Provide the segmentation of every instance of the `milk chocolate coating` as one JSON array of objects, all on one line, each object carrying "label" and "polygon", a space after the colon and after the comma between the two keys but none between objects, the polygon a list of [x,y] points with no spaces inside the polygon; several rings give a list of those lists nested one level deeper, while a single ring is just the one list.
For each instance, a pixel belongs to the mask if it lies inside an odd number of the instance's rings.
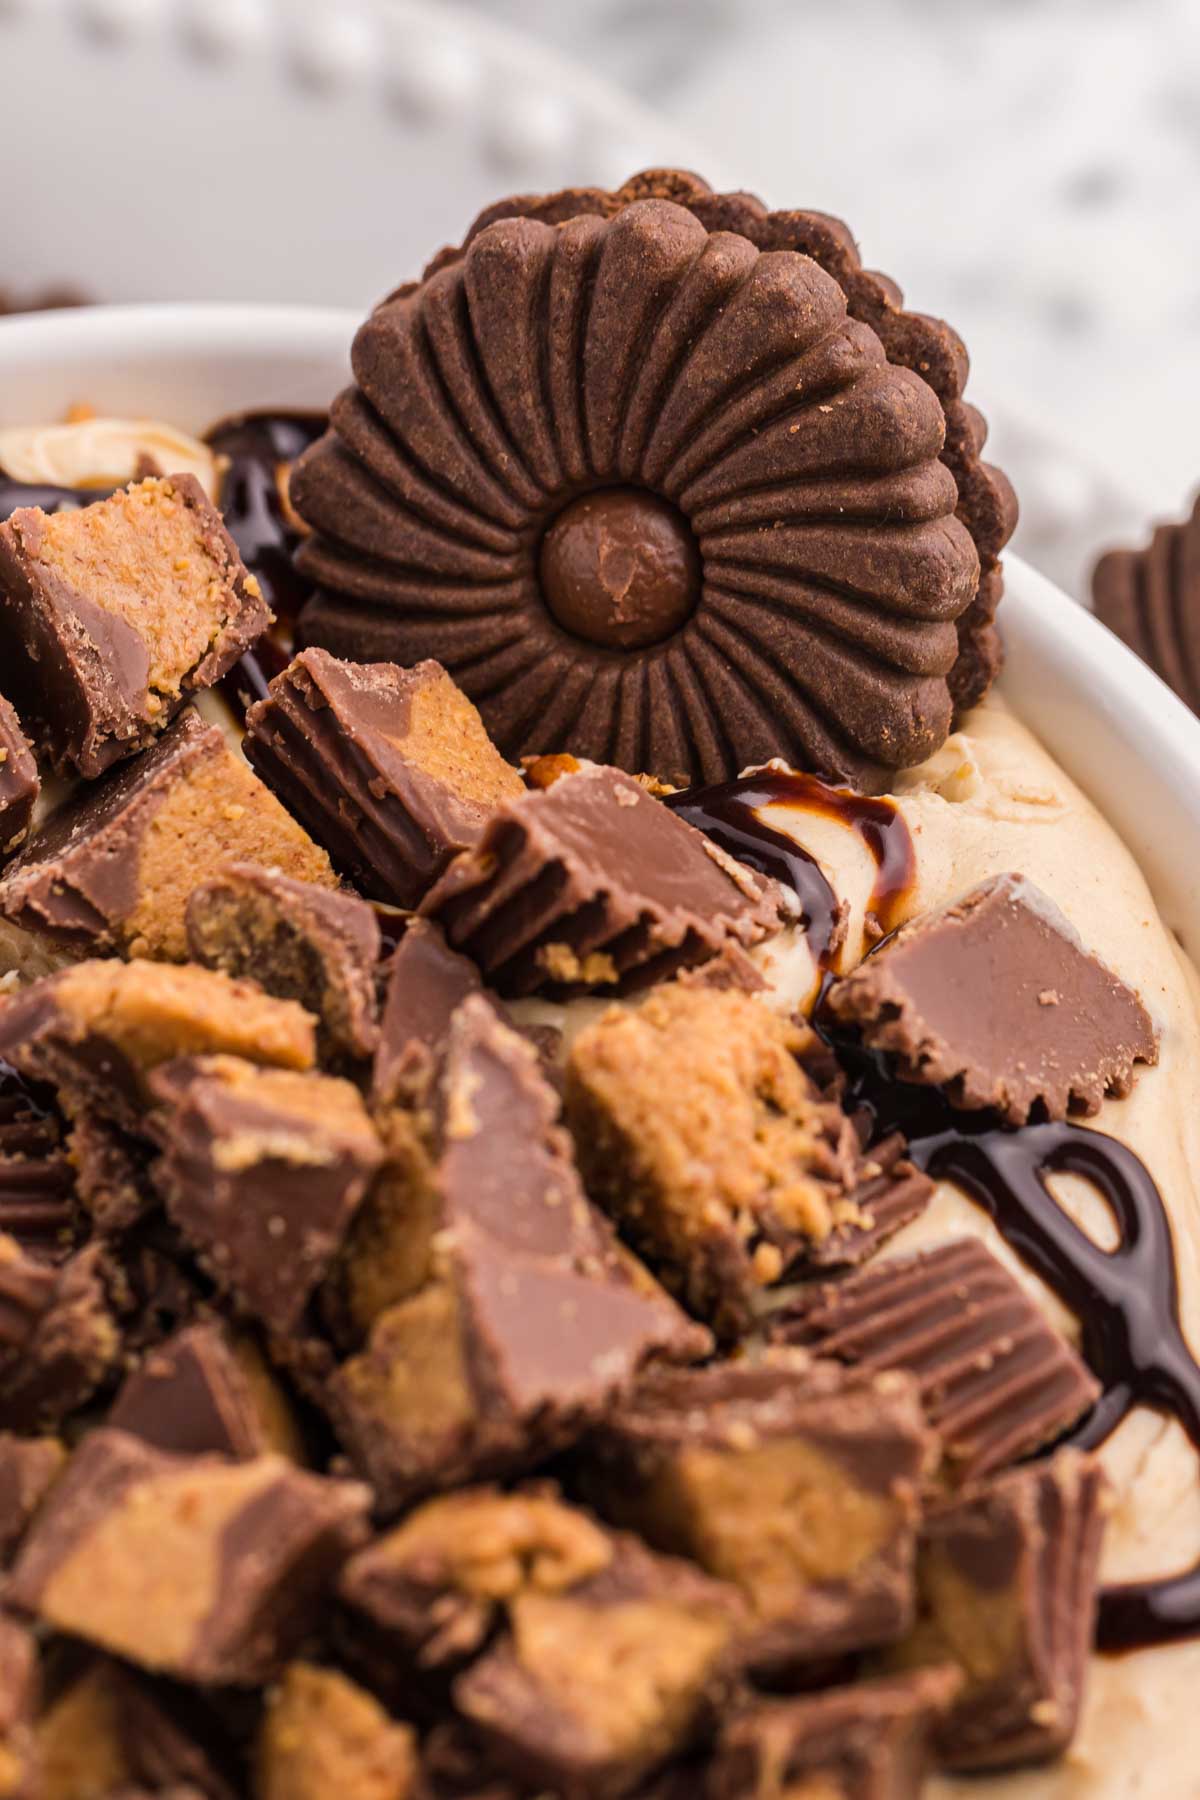
[{"label": "milk chocolate coating", "polygon": [[935,913],[922,916],[903,928],[829,991],[827,1006],[841,1022],[859,1026],[869,1047],[896,1054],[900,1079],[944,1087],[952,1104],[965,1109],[994,1108],[1012,1125],[1025,1124],[1039,1105],[1051,1119],[1097,1111],[1106,1094],[1126,1095],[1133,1086],[1135,1063],[1157,1061],[1157,1033],[1138,995],[1084,948],[1076,932],[1050,898],[1022,875],[1008,874],[992,878]]},{"label": "milk chocolate coating", "polygon": [[[356,384],[334,404],[331,432],[297,463],[291,493],[313,531],[297,561],[324,593],[305,611],[302,639],[357,657],[440,660],[473,699],[504,755],[562,750],[673,779],[722,779],[775,755],[861,784],[886,785],[887,771],[922,760],[947,736],[952,712],[949,677],[960,652],[956,623],[978,593],[979,554],[955,512],[959,493],[941,458],[947,426],[938,398],[920,377],[890,363],[873,328],[850,317],[839,283],[794,247],[760,249],[740,228],[711,230],[688,208],[651,197],[602,218],[581,208],[559,227],[526,217],[503,218],[475,236],[461,256],[383,304],[359,330],[352,355]],[[619,517],[621,539],[641,520],[627,590],[599,556]]]},{"label": "milk chocolate coating", "polygon": [[40,791],[40,780],[33,754],[14,709],[0,694],[0,857],[16,848],[27,832]]}]

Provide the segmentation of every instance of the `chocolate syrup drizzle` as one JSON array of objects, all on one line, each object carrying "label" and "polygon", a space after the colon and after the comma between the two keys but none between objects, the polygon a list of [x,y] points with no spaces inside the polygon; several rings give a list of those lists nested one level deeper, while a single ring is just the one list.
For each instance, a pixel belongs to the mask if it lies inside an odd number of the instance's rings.
[{"label": "chocolate syrup drizzle", "polygon": [[301,536],[285,514],[278,471],[302,453],[325,430],[326,416],[318,413],[254,412],[223,420],[207,434],[206,442],[217,455],[228,460],[221,479],[220,509],[247,569],[257,577],[276,622],[220,683],[222,693],[237,715],[243,718],[249,706],[266,695],[269,682],[286,667],[293,649],[295,620],[310,591],[296,573],[292,558]]},{"label": "chocolate syrup drizzle", "polygon": [[685,790],[667,797],[665,803],[734,858],[796,893],[813,958],[820,969],[829,969],[838,945],[843,905],[814,857],[791,837],[759,816],[763,807],[782,806],[834,820],[852,829],[873,856],[877,871],[868,906],[885,935],[899,923],[899,911],[915,877],[915,855],[907,826],[893,800],[865,797],[848,789],[833,787],[811,774],[770,769],[718,785]]},{"label": "chocolate syrup drizzle", "polygon": [[[1002,1126],[993,1114],[954,1111],[939,1090],[898,1080],[889,1061],[834,1027],[818,1001],[813,1021],[847,1073],[847,1110],[867,1114],[872,1142],[899,1128],[906,1134],[910,1159],[934,1179],[950,1181],[988,1214],[1008,1244],[1079,1319],[1082,1354],[1104,1388],[1101,1400],[1066,1442],[1090,1449],[1102,1444],[1136,1406],[1146,1406],[1179,1421],[1200,1454],[1200,1370],[1180,1327],[1177,1267],[1169,1219],[1157,1186],[1135,1152],[1107,1135],[1070,1122],[1038,1122],[1015,1129]],[[840,820],[856,830],[875,858],[878,874],[871,904],[885,933],[895,927],[916,868],[906,824],[893,803],[849,794],[807,775],[771,772],[670,797],[667,803],[731,854],[796,891],[819,964],[828,969],[836,942],[838,898],[810,854],[758,815],[760,808],[781,803]],[[1175,1576],[1110,1586],[1101,1594],[1096,1643],[1103,1651],[1118,1652],[1200,1636],[1200,1565]],[[1085,1178],[1107,1203],[1119,1231],[1117,1246],[1102,1250],[1056,1201],[1048,1183],[1056,1175],[1068,1173]]]}]

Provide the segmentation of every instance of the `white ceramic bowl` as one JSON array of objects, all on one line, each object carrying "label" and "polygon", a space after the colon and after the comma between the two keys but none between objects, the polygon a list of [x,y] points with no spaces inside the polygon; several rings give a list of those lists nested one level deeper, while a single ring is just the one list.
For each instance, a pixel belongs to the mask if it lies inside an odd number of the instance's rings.
[{"label": "white ceramic bowl", "polygon": [[[1105,628],[1028,565],[1007,557],[1007,589],[1001,615],[1008,659],[1002,687],[1010,703],[1116,827],[1142,864],[1163,914],[1194,956],[1200,954],[1200,721]],[[356,314],[333,310],[236,306],[161,306],[97,309],[0,321],[0,427],[56,419],[76,400],[105,412],[156,417],[199,432],[228,411],[271,405],[323,406],[345,381]]]}]

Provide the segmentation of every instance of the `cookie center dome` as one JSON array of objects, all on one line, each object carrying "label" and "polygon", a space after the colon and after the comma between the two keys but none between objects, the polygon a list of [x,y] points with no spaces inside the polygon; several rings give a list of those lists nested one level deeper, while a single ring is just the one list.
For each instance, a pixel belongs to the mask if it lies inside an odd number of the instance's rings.
[{"label": "cookie center dome", "polygon": [[635,650],[661,641],[683,626],[693,611],[700,594],[700,559],[695,539],[684,516],[666,500],[635,488],[614,488],[585,494],[568,503],[548,527],[540,551],[540,582],[545,603],[556,621],[572,635],[607,648]]}]

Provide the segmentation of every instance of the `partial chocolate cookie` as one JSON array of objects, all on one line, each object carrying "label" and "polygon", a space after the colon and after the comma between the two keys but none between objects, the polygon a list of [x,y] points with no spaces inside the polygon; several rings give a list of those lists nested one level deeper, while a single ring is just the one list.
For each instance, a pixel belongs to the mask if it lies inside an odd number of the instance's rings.
[{"label": "partial chocolate cookie", "polygon": [[290,1070],[309,1070],[315,1059],[315,1021],[294,1002],[273,999],[254,986],[196,966],[103,960],[83,962],[25,988],[0,1005],[0,1056],[25,1074],[58,1090],[71,1112],[87,1111],[136,1133],[152,1100],[146,1081],[152,1070],[179,1057],[224,1054]]},{"label": "partial chocolate cookie", "polygon": [[192,888],[230,862],[254,861],[329,888],[337,885],[327,858],[230,747],[219,726],[206,726],[192,710],[173,723],[152,750],[98,784],[82,789],[26,845],[0,876],[0,913],[20,927],[77,952],[108,951],[182,963],[189,956],[184,911]]},{"label": "partial chocolate cookie", "polygon": [[186,1058],[159,1068],[150,1079],[157,1107],[149,1126],[163,1151],[153,1173],[169,1215],[215,1281],[272,1330],[285,1333],[297,1328],[311,1294],[323,1279],[384,1155],[357,1089],[346,1080],[260,1067],[234,1056]]},{"label": "partial chocolate cookie", "polygon": [[851,1196],[861,1177],[858,1142],[840,1105],[822,1098],[798,1061],[812,1034],[740,992],[666,986],[635,1009],[611,1009],[575,1037],[567,1062],[566,1110],[588,1192],[624,1227],[655,1268],[719,1331],[736,1335],[750,1324],[757,1294],[779,1280],[839,1226],[859,1218]]},{"label": "partial chocolate cookie", "polygon": [[1092,588],[1095,614],[1152,668],[1194,711],[1200,711],[1200,494],[1188,519],[1158,526],[1144,550],[1115,549],[1100,558],[1093,573]]},{"label": "partial chocolate cookie", "polygon": [[318,1057],[324,1065],[356,1064],[373,1055],[378,1039],[377,973],[381,943],[380,927],[371,907],[349,892],[332,892],[309,881],[296,881],[276,869],[236,862],[191,891],[186,912],[188,947],[193,960],[234,977],[250,977],[273,996],[297,1001],[318,1020]]},{"label": "partial chocolate cookie", "polygon": [[979,592],[979,562],[943,452],[947,426],[939,399],[921,377],[891,363],[874,329],[848,315],[845,293],[799,246],[759,248],[758,215],[744,206],[732,229],[710,230],[688,205],[652,197],[551,225],[529,217],[499,218],[452,261],[381,305],[357,333],[352,358],[356,384],[333,405],[331,432],[297,463],[292,499],[313,530],[297,561],[322,592],[302,616],[302,639],[364,660],[437,658],[472,698],[505,756],[562,750],[676,780],[720,780],[774,756],[864,785],[886,786],[890,770],[921,761],[945,739],[952,717],[950,677],[960,653],[957,624]]},{"label": "partial chocolate cookie", "polygon": [[982,414],[963,398],[969,365],[966,349],[957,333],[944,321],[904,309],[902,292],[890,277],[864,268],[853,235],[844,223],[823,213],[789,209],[770,213],[757,197],[742,191],[718,194],[691,171],[654,168],[637,174],[618,190],[571,189],[544,196],[517,196],[492,204],[477,217],[461,250],[443,249],[426,270],[426,277],[462,256],[475,238],[498,220],[522,215],[557,226],[584,213],[609,218],[628,205],[654,197],[686,207],[712,232],[737,232],[765,252],[792,251],[812,259],[842,289],[850,316],[870,326],[883,343],[889,362],[916,372],[937,393],[946,419],[942,460],[954,475],[959,495],[957,513],[970,532],[980,557],[981,575],[977,595],[958,622],[959,657],[948,679],[957,709],[978,703],[1000,667],[1003,653],[992,622],[1003,587],[1000,553],[1017,523],[1017,499],[1004,472],[981,460],[988,429]]},{"label": "partial chocolate cookie", "polygon": [[0,858],[16,850],[26,836],[41,789],[37,765],[16,713],[8,701],[0,693]]},{"label": "partial chocolate cookie", "polygon": [[8,1591],[13,1603],[49,1624],[150,1670],[199,1684],[256,1685],[270,1676],[314,1620],[322,1597],[348,1553],[362,1540],[371,1497],[366,1487],[297,1471],[287,1460],[269,1455],[234,1464],[215,1457],[174,1457],[155,1450],[123,1432],[101,1429],[86,1436],[23,1545]]},{"label": "partial chocolate cookie", "polygon": [[406,1170],[394,1161],[360,1215],[347,1244],[340,1311],[363,1345],[325,1384],[323,1398],[344,1446],[373,1484],[385,1513],[424,1493],[474,1476],[522,1469],[566,1444],[610,1408],[652,1355],[686,1358],[704,1353],[709,1343],[643,1270],[619,1252],[606,1223],[583,1196],[567,1135],[557,1123],[558,1104],[529,1043],[503,1024],[485,998],[473,996],[456,1013],[436,1097],[433,1154],[412,1147]]},{"label": "partial chocolate cookie", "polygon": [[271,617],[256,580],[247,574],[232,540],[194,475],[149,478],[87,507],[48,515],[35,508],[18,509],[0,528],[0,643],[7,687],[32,733],[59,770],[91,777],[153,741],[190,693],[212,686],[263,632]]},{"label": "partial chocolate cookie", "polygon": [[561,994],[647,986],[719,955],[727,945],[750,946],[780,928],[780,910],[768,886],[619,770],[588,764],[542,788],[497,806],[473,849],[456,859],[420,906],[422,915],[437,920],[451,945],[472,958],[501,992],[519,995],[542,989]]},{"label": "partial chocolate cookie", "polygon": [[896,1055],[899,1079],[943,1087],[952,1105],[966,1109],[995,1108],[1010,1125],[1024,1124],[1038,1108],[1052,1118],[1097,1111],[1106,1094],[1127,1095],[1133,1084],[1135,1063],[1157,1061],[1157,1032],[1138,996],[1083,946],[1077,933],[1052,900],[1022,875],[997,876],[944,907],[905,926],[830,990],[825,1005],[838,1021],[860,1027],[866,1045]]},{"label": "partial chocolate cookie", "polygon": [[742,1654],[760,1672],[861,1650],[899,1638],[913,1625],[919,1492],[936,1456],[936,1441],[923,1420],[915,1382],[905,1377],[848,1378],[837,1366],[793,1355],[764,1365],[718,1364],[703,1369],[650,1371],[620,1410],[589,1437],[583,1451],[585,1492],[606,1518],[638,1533],[657,1548],[690,1558],[743,1591],[754,1621]]},{"label": "partial chocolate cookie", "polygon": [[931,1734],[961,1685],[961,1677],[951,1663],[898,1676],[876,1678],[791,1699],[763,1700],[735,1713],[721,1731],[703,1791],[706,1800],[920,1800],[931,1765]]},{"label": "partial chocolate cookie", "polygon": [[434,661],[406,670],[387,662],[350,663],[313,648],[300,654],[271,684],[269,695],[247,713],[246,755],[265,781],[368,895],[401,906],[414,906],[457,851],[474,843],[494,807],[523,793],[523,782],[492,745],[474,706]]},{"label": "partial chocolate cookie", "polygon": [[382,1800],[416,1800],[419,1793],[417,1743],[412,1727],[393,1721],[373,1697],[338,1670],[295,1661],[287,1666],[277,1686],[268,1691],[256,1752],[255,1794],[258,1800]]},{"label": "partial chocolate cookie", "polygon": [[874,1371],[901,1370],[916,1376],[926,1414],[944,1446],[944,1475],[956,1483],[979,1479],[1050,1445],[1087,1413],[1100,1397],[1100,1384],[1018,1281],[977,1239],[967,1236],[913,1256],[886,1258],[838,1283],[804,1286],[770,1328],[775,1341],[809,1346],[817,1353]]},{"label": "partial chocolate cookie", "polygon": [[919,1619],[914,1635],[892,1654],[902,1666],[955,1663],[965,1676],[961,1692],[934,1736],[941,1762],[954,1770],[986,1770],[1048,1760],[1069,1746],[1078,1722],[1095,1622],[1098,1562],[1108,1503],[1104,1477],[1097,1462],[1072,1450],[1062,1450],[1053,1459],[1009,1472],[935,1511],[924,1524],[918,1561]]}]

